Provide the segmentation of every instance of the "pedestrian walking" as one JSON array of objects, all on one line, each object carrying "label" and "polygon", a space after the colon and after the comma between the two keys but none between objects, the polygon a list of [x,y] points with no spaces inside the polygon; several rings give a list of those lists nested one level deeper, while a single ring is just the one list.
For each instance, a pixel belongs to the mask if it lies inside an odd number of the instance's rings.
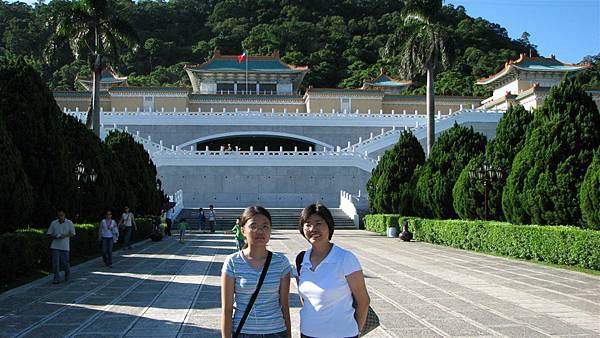
[{"label": "pedestrian walking", "polygon": [[222,302],[221,321],[221,335],[225,338],[235,337],[242,338],[291,338],[291,328],[288,297],[289,293],[291,265],[284,255],[268,251],[267,246],[271,233],[271,216],[267,210],[259,206],[247,207],[241,216],[240,227],[247,240],[247,247],[228,256],[223,264],[221,280],[221,298]]},{"label": "pedestrian walking", "polygon": [[167,236],[171,236],[172,220],[174,215],[174,211],[172,207],[166,211],[165,218],[166,223],[165,234]]},{"label": "pedestrian walking", "polygon": [[137,226],[135,221],[134,214],[130,210],[128,206],[124,206],[124,211],[119,222],[119,226],[123,227],[124,237],[124,243],[123,244],[125,249],[131,249],[132,247],[130,243],[131,238],[133,230],[137,231]]},{"label": "pedestrian walking", "polygon": [[240,218],[238,217],[234,226],[231,230],[231,231],[235,236],[236,242],[236,246],[238,251],[243,249],[245,244],[245,238],[241,230],[240,223]]},{"label": "pedestrian walking", "polygon": [[54,277],[53,284],[57,284],[60,283],[60,269],[63,268],[64,272],[64,281],[68,281],[70,277],[69,252],[70,252],[70,237],[75,236],[75,229],[72,221],[66,219],[66,212],[64,208],[56,208],[57,220],[52,221],[47,231],[47,235],[52,239],[51,247],[52,266]]},{"label": "pedestrian walking", "polygon": [[105,218],[100,222],[100,229],[99,236],[102,243],[102,255],[104,264],[108,267],[112,269],[112,258],[113,244],[117,241],[118,237],[118,230],[117,223],[112,218],[112,210],[107,210],[105,214]]},{"label": "pedestrian walking", "polygon": [[216,220],[216,214],[213,205],[209,205],[208,218],[210,230],[211,234],[215,232]]},{"label": "pedestrian walking", "polygon": [[179,222],[179,232],[180,242],[183,243],[184,241],[185,233],[189,226],[185,218],[182,218]]},{"label": "pedestrian walking", "polygon": [[296,258],[296,268],[294,272],[298,275],[298,289],[303,304],[300,313],[300,324],[301,338],[320,338],[359,337],[365,325],[370,303],[361,266],[355,254],[330,242],[334,232],[334,222],[331,213],[325,206],[318,204],[311,204],[301,211],[299,223],[299,231],[311,245],[309,249],[300,253]]},{"label": "pedestrian walking", "polygon": [[206,220],[205,212],[204,211],[202,207],[200,209],[199,207],[198,217],[198,221],[199,227],[198,225],[198,230],[202,231],[204,227]]}]

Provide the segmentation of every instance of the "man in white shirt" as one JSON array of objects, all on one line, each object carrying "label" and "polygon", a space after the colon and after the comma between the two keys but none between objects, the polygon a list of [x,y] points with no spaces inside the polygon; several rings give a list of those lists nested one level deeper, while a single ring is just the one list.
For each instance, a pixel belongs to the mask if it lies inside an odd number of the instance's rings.
[{"label": "man in white shirt", "polygon": [[64,280],[68,282],[70,275],[69,257],[70,243],[70,237],[75,236],[75,229],[73,224],[70,220],[66,219],[66,212],[64,208],[57,208],[57,215],[58,219],[54,220],[50,225],[47,234],[52,240],[51,246],[52,262],[54,277],[53,284],[57,284],[60,283],[60,272],[61,264],[65,272]]}]

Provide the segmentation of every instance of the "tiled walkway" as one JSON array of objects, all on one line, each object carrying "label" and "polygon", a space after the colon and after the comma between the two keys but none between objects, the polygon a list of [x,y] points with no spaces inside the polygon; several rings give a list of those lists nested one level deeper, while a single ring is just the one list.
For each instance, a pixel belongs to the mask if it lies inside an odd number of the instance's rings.
[{"label": "tiled walkway", "polygon": [[[367,337],[441,337],[460,336],[557,337],[600,337],[600,277],[594,276],[421,243],[405,243],[365,232],[348,230],[335,232],[334,242],[353,251],[362,263],[373,305],[383,325]],[[130,251],[117,251],[113,269],[106,268],[96,259],[73,268],[72,281],[53,286],[49,277],[0,295],[0,337],[149,337],[219,337],[220,293],[219,286],[221,265],[226,255],[233,252],[234,242],[231,235],[213,234],[194,234],[184,245],[172,240],[155,243],[145,242]],[[291,261],[307,244],[296,231],[278,231],[272,235],[271,250],[286,253]],[[297,329],[299,304],[296,286],[292,282],[291,299],[293,328]]]}]

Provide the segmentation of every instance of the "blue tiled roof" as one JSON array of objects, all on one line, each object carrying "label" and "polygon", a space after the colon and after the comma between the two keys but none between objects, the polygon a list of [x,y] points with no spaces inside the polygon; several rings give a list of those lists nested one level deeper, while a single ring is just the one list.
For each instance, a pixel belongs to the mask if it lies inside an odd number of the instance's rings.
[{"label": "blue tiled roof", "polygon": [[[304,67],[293,67],[281,62],[279,58],[261,57],[260,56],[254,57],[251,56],[248,61],[248,72],[265,73],[298,73],[308,70]],[[246,61],[239,62],[235,56],[219,56],[221,57],[216,57],[205,63],[200,65],[190,65],[185,67],[198,71],[225,72],[246,72]]]},{"label": "blue tiled roof", "polygon": [[369,82],[365,82],[365,85],[371,86],[384,87],[403,87],[408,86],[412,83],[409,81],[397,81],[386,75],[382,75],[380,76],[374,80]]}]

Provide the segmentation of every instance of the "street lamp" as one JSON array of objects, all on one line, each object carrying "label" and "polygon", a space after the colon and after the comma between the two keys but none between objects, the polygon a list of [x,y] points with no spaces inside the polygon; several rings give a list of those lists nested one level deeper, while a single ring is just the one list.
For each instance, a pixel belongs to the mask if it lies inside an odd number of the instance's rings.
[{"label": "street lamp", "polygon": [[89,182],[94,183],[98,176],[94,169],[86,170],[86,167],[81,160],[75,167],[74,171],[76,176],[77,181],[78,203],[78,212],[77,217],[79,221],[81,217],[81,191],[82,183],[85,184],[89,181]]},{"label": "street lamp", "polygon": [[488,221],[488,191],[489,187],[493,181],[500,180],[503,176],[503,172],[501,167],[495,167],[485,162],[478,168],[469,170],[469,176],[471,180],[477,181],[481,181],[484,187],[484,200],[485,220]]}]

